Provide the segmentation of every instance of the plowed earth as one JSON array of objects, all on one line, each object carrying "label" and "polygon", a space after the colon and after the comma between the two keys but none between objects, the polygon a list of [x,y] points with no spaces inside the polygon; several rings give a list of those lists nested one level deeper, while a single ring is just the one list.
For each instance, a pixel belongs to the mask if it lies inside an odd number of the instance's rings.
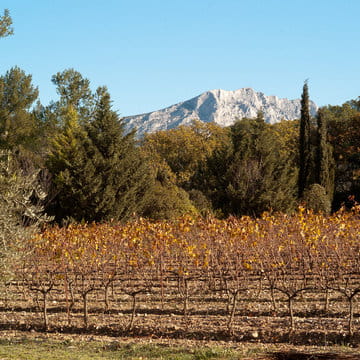
[{"label": "plowed earth", "polygon": [[[82,298],[75,294],[75,303],[69,312],[69,300],[59,286],[48,294],[48,329],[44,329],[43,314],[43,303],[41,294],[15,284],[7,290],[7,297],[2,298],[0,310],[0,328],[3,337],[18,333],[49,336],[101,337],[111,342],[115,339],[130,339],[126,341],[164,342],[168,344],[185,344],[185,346],[197,346],[198,342],[205,344],[218,344],[225,347],[258,346],[270,349],[267,359],[360,359],[360,315],[356,304],[354,314],[354,334],[350,336],[348,332],[348,304],[345,299],[335,292],[331,294],[328,311],[324,310],[324,294],[307,292],[298,296],[295,300],[295,329],[290,331],[287,301],[280,293],[276,294],[277,306],[275,310],[268,291],[248,291],[240,294],[232,327],[228,326],[229,316],[227,295],[222,293],[204,295],[203,289],[200,296],[196,286],[190,289],[186,316],[183,311],[185,297],[177,296],[176,292],[160,296],[159,291],[138,294],[134,320],[131,325],[132,311],[132,298],[120,291],[117,287],[113,287],[109,295],[109,309],[105,310],[103,291],[98,290],[89,293],[88,326],[84,327]],[[345,346],[351,354],[325,353],[332,345]],[[321,347],[321,352],[315,352]],[[316,349],[309,352],[312,347]]]}]

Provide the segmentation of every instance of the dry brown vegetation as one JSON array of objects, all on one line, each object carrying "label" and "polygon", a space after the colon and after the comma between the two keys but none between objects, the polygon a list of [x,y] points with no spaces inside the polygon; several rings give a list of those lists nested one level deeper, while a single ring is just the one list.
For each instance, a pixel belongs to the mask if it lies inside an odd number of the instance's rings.
[{"label": "dry brown vegetation", "polygon": [[16,279],[4,287],[1,312],[3,329],[44,330],[51,332],[65,332],[99,334],[119,336],[129,335],[156,338],[181,338],[244,341],[270,343],[290,342],[294,344],[349,344],[353,346],[360,344],[359,327],[359,314],[356,301],[360,288],[360,223],[359,208],[349,212],[342,211],[330,216],[317,215],[302,209],[295,215],[265,214],[260,220],[247,217],[223,220],[182,218],[176,221],[150,222],[142,219],[126,224],[103,224],[73,225],[66,228],[50,228],[35,236],[21,251],[25,254],[22,264],[17,266]]}]

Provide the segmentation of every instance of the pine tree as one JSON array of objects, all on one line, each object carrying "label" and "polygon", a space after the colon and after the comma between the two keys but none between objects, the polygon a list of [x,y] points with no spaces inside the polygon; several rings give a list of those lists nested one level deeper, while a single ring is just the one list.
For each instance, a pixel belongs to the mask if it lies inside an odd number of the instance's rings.
[{"label": "pine tree", "polygon": [[79,72],[71,68],[69,68],[52,76],[52,81],[56,88],[57,93],[61,96],[57,102],[53,103],[53,110],[57,115],[61,117],[62,111],[71,106],[77,111],[79,118],[79,122],[82,123],[88,121],[91,117],[93,110],[94,100],[94,96],[91,91],[90,86],[90,81],[82,76]]},{"label": "pine tree", "polygon": [[10,17],[9,10],[7,9],[5,9],[3,13],[3,16],[0,16],[0,38],[2,37],[6,37],[12,35],[13,35],[13,28],[11,27],[12,23],[12,18]]},{"label": "pine tree", "polygon": [[309,106],[309,96],[308,85],[307,81],[304,83],[301,101],[301,110],[300,127],[299,150],[299,166],[298,189],[298,197],[302,198],[305,189],[310,185],[311,181],[311,175],[312,169],[311,162],[312,164],[311,145],[311,120]]},{"label": "pine tree", "polygon": [[26,147],[34,143],[34,138],[36,138],[36,122],[35,118],[31,112],[31,107],[38,96],[38,89],[32,86],[32,75],[27,75],[19,67],[15,67],[7,71],[5,75],[0,77],[0,147],[7,149],[13,149],[20,145]]},{"label": "pine tree", "polygon": [[[94,102],[93,108],[91,112],[78,107],[74,107],[71,102],[65,102],[60,113],[64,127],[62,133],[56,136],[48,162],[49,171],[53,174],[57,193],[56,200],[53,204],[53,210],[58,221],[67,217],[80,221],[126,220],[135,213],[140,214],[148,193],[148,169],[135,143],[134,133],[124,135],[123,125],[117,114],[111,108],[110,96],[106,88],[97,88],[97,93],[93,96]],[[84,113],[91,114],[90,118],[84,120]],[[67,97],[72,98],[71,91]]]},{"label": "pine tree", "polygon": [[94,220],[103,220],[107,219],[126,220],[135,213],[141,213],[144,204],[146,200],[149,178],[149,170],[136,145],[134,132],[124,135],[124,130],[121,121],[116,113],[111,108],[110,96],[106,88],[104,87],[97,90],[97,98],[94,119],[88,123],[86,129],[91,142],[88,152],[99,175],[101,186],[101,192],[93,199],[97,214]]},{"label": "pine tree", "polygon": [[55,188],[54,193],[57,194],[48,211],[54,214],[57,221],[67,218],[70,218],[75,220],[92,219],[96,213],[93,204],[93,199],[100,190],[100,183],[98,176],[97,170],[88,155],[87,150],[89,146],[89,140],[85,131],[78,123],[78,114],[70,105],[64,113],[64,127],[62,132],[58,134],[52,142],[52,149],[47,162],[47,165],[52,175]]}]

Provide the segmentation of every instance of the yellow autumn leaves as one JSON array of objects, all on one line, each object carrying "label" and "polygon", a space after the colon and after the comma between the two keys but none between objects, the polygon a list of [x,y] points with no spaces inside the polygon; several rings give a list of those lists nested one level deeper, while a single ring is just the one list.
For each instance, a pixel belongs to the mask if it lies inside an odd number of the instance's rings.
[{"label": "yellow autumn leaves", "polygon": [[325,264],[336,263],[336,269],[341,268],[343,272],[360,273],[356,257],[359,253],[360,241],[360,220],[359,208],[350,212],[342,211],[330,216],[325,216],[308,212],[301,208],[296,215],[272,214],[267,213],[257,219],[246,217],[221,220],[213,218],[196,218],[186,216],[173,221],[164,221],[152,222],[141,218],[135,221],[124,224],[113,223],[72,225],[66,228],[52,227],[33,237],[29,242],[26,250],[33,261],[48,263],[47,269],[54,265],[59,271],[59,266],[65,271],[99,271],[107,268],[113,271],[116,266],[123,269],[137,267],[153,273],[161,267],[162,271],[197,273],[221,268],[226,269],[228,276],[236,276],[241,272],[272,272],[281,268],[291,273],[306,268],[308,273],[315,274],[318,269],[332,269]]}]

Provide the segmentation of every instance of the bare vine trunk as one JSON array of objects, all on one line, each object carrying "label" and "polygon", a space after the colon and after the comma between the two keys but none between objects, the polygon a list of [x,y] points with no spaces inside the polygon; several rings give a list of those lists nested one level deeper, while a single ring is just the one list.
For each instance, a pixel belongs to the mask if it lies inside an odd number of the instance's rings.
[{"label": "bare vine trunk", "polygon": [[290,320],[290,329],[292,332],[295,328],[294,315],[293,306],[294,298],[293,296],[289,296],[288,299],[288,304]]},{"label": "bare vine trunk", "polygon": [[131,331],[133,328],[135,319],[136,311],[137,300],[136,297],[137,293],[133,293],[132,295],[131,293],[132,299],[132,309],[131,318],[127,328],[128,331]]},{"label": "bare vine trunk", "polygon": [[230,306],[229,319],[227,325],[228,330],[231,336],[233,333],[233,324],[235,316],[237,303],[238,291],[234,291],[236,292],[231,292],[231,302]]},{"label": "bare vine trunk", "polygon": [[48,292],[44,291],[43,294],[43,315],[44,325],[45,331],[47,331],[49,326],[48,316],[47,309],[47,296]]}]

